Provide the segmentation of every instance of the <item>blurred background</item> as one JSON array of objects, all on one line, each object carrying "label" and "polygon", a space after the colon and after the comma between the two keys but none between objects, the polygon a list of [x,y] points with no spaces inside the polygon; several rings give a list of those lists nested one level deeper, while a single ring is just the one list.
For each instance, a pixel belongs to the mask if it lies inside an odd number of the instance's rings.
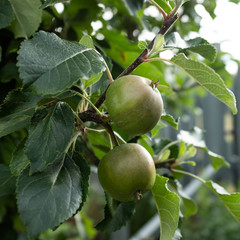
[{"label": "blurred background", "polygon": [[[162,21],[162,17],[156,8],[148,3],[141,0],[89,0],[85,1],[71,0],[44,9],[39,29],[54,32],[62,38],[75,41],[79,41],[83,35],[91,35],[98,50],[104,52],[109,58],[113,76],[116,77],[138,56],[141,51],[138,47],[138,41],[151,41],[160,29]],[[191,80],[181,72],[163,63],[159,63],[146,66],[140,69],[136,69],[134,73],[155,80],[163,81],[171,85],[171,89],[163,90],[163,96],[167,112],[176,118],[181,117],[178,132],[168,126],[161,130],[162,138],[175,140],[180,130],[188,131],[197,126],[204,130],[206,144],[209,149],[215,153],[223,156],[231,164],[231,168],[221,168],[216,174],[209,164],[209,158],[203,151],[199,151],[194,159],[197,163],[196,167],[189,166],[188,170],[201,175],[206,179],[212,178],[231,192],[240,191],[240,113],[234,116],[226,106],[200,88],[192,85]],[[239,0],[192,0],[183,5],[180,11],[180,18],[170,32],[178,32],[182,39],[186,40],[197,37],[202,37],[214,45],[218,49],[217,60],[213,63],[202,60],[206,64],[211,66],[224,80],[227,86],[232,89],[236,96],[237,102],[240,103],[240,73],[239,69],[240,51],[239,17],[240,7]],[[39,240],[75,240],[106,239],[119,240],[130,239],[134,240],[159,238],[159,222],[151,193],[146,194],[142,200],[137,203],[136,212],[127,226],[112,234],[99,233],[93,228],[103,217],[103,210],[105,203],[103,191],[97,180],[96,173],[96,168],[92,167],[90,195],[82,211],[54,231],[48,230],[40,236]],[[181,233],[184,240],[192,239],[219,240],[240,240],[240,225],[234,220],[216,197],[198,183],[185,176],[181,182],[185,191],[195,200],[199,210],[195,215],[180,220]],[[26,232],[22,222],[16,213],[15,199],[7,198],[0,201],[7,201],[7,208],[0,208],[0,235],[3,240],[26,239]],[[11,75],[6,75],[6,69],[1,68],[0,80],[1,86],[0,103],[4,99],[8,91],[19,84],[16,65],[12,70]],[[8,158],[12,149],[8,149],[13,142],[14,136],[7,136],[0,144],[0,156],[3,160]],[[0,42],[9,40],[9,50],[19,47],[20,40],[12,40],[12,35],[8,29],[0,30]],[[170,58],[172,53],[167,51],[162,56]],[[94,87],[105,87],[103,83]],[[16,61],[16,55],[12,55],[13,61]],[[88,137],[94,139],[94,134]]]}]

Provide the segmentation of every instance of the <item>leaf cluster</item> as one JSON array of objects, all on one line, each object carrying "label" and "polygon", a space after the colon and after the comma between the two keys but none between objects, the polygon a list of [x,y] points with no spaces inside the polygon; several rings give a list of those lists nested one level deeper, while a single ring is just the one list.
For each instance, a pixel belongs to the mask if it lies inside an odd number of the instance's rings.
[{"label": "leaf cluster", "polygon": [[[234,114],[237,113],[235,97],[221,76],[210,66],[217,58],[216,48],[201,37],[185,41],[184,36],[191,30],[198,31],[199,25],[194,23],[196,12],[191,10],[194,1],[187,2],[181,7],[191,20],[192,24],[187,23],[187,28],[183,28],[180,20],[176,22],[179,16],[175,12],[184,1],[155,1],[166,13],[168,17],[157,19],[143,13],[151,4],[140,0],[134,1],[128,0],[124,1],[96,0],[83,1],[73,0],[30,0],[1,0],[0,7],[0,80],[1,88],[0,107],[0,220],[7,218],[6,209],[11,208],[15,210],[10,218],[20,219],[20,232],[27,232],[30,238],[35,238],[48,229],[56,229],[61,223],[73,220],[78,225],[77,219],[81,216],[85,219],[85,223],[90,220],[84,214],[83,210],[92,186],[88,180],[101,159],[114,145],[136,142],[144,146],[154,158],[159,175],[153,188],[152,193],[161,222],[161,239],[172,239],[178,226],[180,212],[187,217],[197,212],[196,204],[183,193],[178,179],[185,173],[181,166],[185,164],[195,165],[194,158],[198,149],[203,150],[208,155],[215,170],[229,165],[223,157],[209,150],[204,140],[203,131],[197,128],[187,131],[180,130],[177,140],[162,139],[161,132],[163,128],[170,127],[177,131],[181,119],[178,114],[183,112],[182,107],[178,113],[174,104],[188,101],[196,93],[195,88],[202,87],[228,106]],[[108,115],[104,103],[104,97],[110,81],[118,77],[130,73],[149,78],[158,83],[167,107],[159,122],[151,132],[138,137],[128,136],[114,125]],[[96,223],[96,229],[108,233],[118,230],[130,220],[135,211],[135,202],[119,203],[106,195],[104,214],[104,219]],[[204,181],[200,179],[223,203],[235,218],[240,222],[239,209],[239,193],[229,194],[213,181]],[[144,42],[136,43],[140,33],[145,29],[151,30],[160,23],[164,26],[157,29],[156,36],[150,43]],[[175,55],[169,59],[161,58],[161,52],[171,50]],[[55,3],[63,3],[63,12],[58,12]],[[210,1],[214,3],[207,8],[212,15],[216,1]],[[9,206],[13,195],[17,207]],[[96,22],[103,26],[97,29],[93,26]],[[166,76],[168,72],[174,73],[170,80]],[[163,177],[162,171],[166,171],[169,177]],[[109,20],[106,13],[110,14]]]}]

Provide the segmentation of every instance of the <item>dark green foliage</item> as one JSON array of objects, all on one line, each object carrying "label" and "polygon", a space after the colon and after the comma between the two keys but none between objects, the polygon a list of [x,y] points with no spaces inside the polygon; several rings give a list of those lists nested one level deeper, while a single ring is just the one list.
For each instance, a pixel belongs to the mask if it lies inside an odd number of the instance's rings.
[{"label": "dark green foliage", "polygon": [[[203,150],[211,160],[214,169],[229,165],[223,157],[209,150],[205,142],[202,129],[196,128],[178,132],[189,113],[196,113],[195,100],[205,95],[206,89],[231,109],[233,113],[237,113],[235,98],[229,89],[232,85],[232,76],[226,69],[222,59],[228,53],[217,53],[215,47],[205,40],[203,36],[189,40],[189,31],[199,32],[201,18],[195,10],[198,1],[187,1],[181,8],[182,16],[186,17],[188,21],[176,21],[166,35],[162,50],[172,50],[174,57],[170,59],[154,59],[144,55],[148,61],[133,69],[133,73],[152,80],[163,96],[165,111],[160,121],[150,132],[138,137],[129,136],[118,129],[108,116],[104,100],[104,94],[109,84],[110,71],[115,80],[131,64],[148,45],[150,39],[138,44],[138,38],[146,30],[156,35],[163,23],[163,18],[160,14],[156,17],[146,15],[144,10],[152,5],[151,1],[135,0],[89,0],[85,1],[73,0],[1,0],[0,5],[0,197],[0,235],[4,240],[23,239],[28,236],[45,240],[60,238],[93,239],[107,239],[108,235],[130,222],[135,211],[135,202],[122,203],[113,201],[108,196],[106,205],[96,177],[96,166],[102,158],[112,148],[112,142],[133,142],[143,145],[151,154],[159,168],[158,173],[169,177],[158,176],[152,195],[148,193],[151,209],[142,209],[137,213],[149,211],[143,221],[147,220],[157,209],[151,206],[155,200],[161,221],[162,240],[170,240],[177,228],[180,208],[185,217],[197,212],[193,201],[181,192],[181,185],[172,178],[182,178],[183,174],[171,173],[173,169],[182,171],[182,164],[195,165],[196,148]],[[213,191],[222,204],[217,211],[225,205],[235,218],[239,221],[239,193],[233,194],[222,193],[223,189],[212,181],[204,182],[209,191]],[[93,193],[95,206],[101,206],[102,215],[93,216],[88,205],[89,192]],[[169,14],[175,3],[182,3],[186,1],[165,1],[155,0]],[[216,1],[207,0],[202,3],[213,19],[215,15]],[[230,231],[223,232],[223,223],[219,223],[221,236],[209,225],[216,238],[223,239]],[[166,139],[162,137],[163,128],[174,133],[175,139]],[[208,228],[201,220],[196,233]],[[63,12],[58,12],[55,3],[63,3]],[[180,71],[165,63],[166,61],[178,67]],[[93,103],[97,104],[98,112],[93,111]],[[97,230],[108,234],[100,234]],[[59,226],[59,231],[53,232]],[[138,227],[131,226],[136,231]]]},{"label": "dark green foliage", "polygon": [[22,219],[29,231],[30,236],[36,236],[49,228],[55,228],[62,222],[72,216],[79,208],[82,201],[82,179],[80,169],[68,155],[61,158],[42,172],[29,176],[29,168],[26,168],[21,174],[18,179],[17,188],[17,200],[19,212]]},{"label": "dark green foliage", "polygon": [[104,210],[104,220],[99,223],[96,227],[98,230],[106,232],[113,232],[119,229],[127,223],[130,219],[135,209],[135,205],[134,202],[122,202],[124,203],[117,202],[109,197],[110,196],[107,196],[108,200]]},{"label": "dark green foliage", "polygon": [[71,108],[65,103],[59,102],[54,106],[37,111],[33,117],[30,127],[29,131],[29,135],[25,147],[25,151],[27,156],[30,161],[31,165],[31,174],[40,171],[44,170],[48,165],[52,163],[68,150],[67,147],[72,138],[74,129],[74,117]]}]

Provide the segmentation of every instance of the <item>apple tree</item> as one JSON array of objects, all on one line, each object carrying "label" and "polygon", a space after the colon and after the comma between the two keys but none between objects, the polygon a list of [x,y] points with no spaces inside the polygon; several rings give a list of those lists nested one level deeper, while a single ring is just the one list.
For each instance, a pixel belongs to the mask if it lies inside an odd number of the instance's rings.
[{"label": "apple tree", "polygon": [[[194,159],[197,151],[202,149],[211,158],[213,167],[216,171],[222,167],[228,167],[229,163],[221,156],[209,150],[204,141],[203,130],[196,126],[188,131],[179,131],[179,123],[188,110],[194,112],[196,96],[203,95],[207,91],[228,107],[232,114],[237,114],[236,98],[230,89],[231,77],[227,71],[218,72],[214,64],[221,62],[216,47],[201,37],[187,38],[190,31],[198,32],[199,28],[198,16],[194,9],[197,1],[175,0],[122,1],[98,0],[79,1],[51,0],[0,0],[0,81],[1,87],[0,132],[0,221],[2,226],[6,226],[1,235],[15,240],[20,233],[32,239],[42,236],[49,229],[55,230],[65,222],[74,222],[81,215],[84,219],[81,227],[87,229],[89,219],[82,213],[85,205],[88,204],[92,183],[90,177],[97,172],[102,188],[102,195],[105,207],[101,209],[103,216],[94,226],[95,235],[100,232],[111,233],[126,225],[135,213],[136,204],[147,194],[153,200],[160,219],[160,240],[171,240],[179,226],[179,218],[196,213],[194,201],[182,194],[180,181],[185,174],[198,180],[215,194],[236,220],[240,222],[240,193],[229,193],[222,187],[211,180],[206,180],[184,169],[186,164],[195,165]],[[161,132],[165,128],[172,128],[176,130],[176,139],[165,139]],[[204,1],[203,5],[213,18],[216,1]],[[137,41],[144,32],[146,36],[155,33],[151,40]],[[155,17],[147,12],[154,9],[158,13]],[[181,21],[182,15],[189,20]],[[61,12],[56,6],[62,7]]]}]

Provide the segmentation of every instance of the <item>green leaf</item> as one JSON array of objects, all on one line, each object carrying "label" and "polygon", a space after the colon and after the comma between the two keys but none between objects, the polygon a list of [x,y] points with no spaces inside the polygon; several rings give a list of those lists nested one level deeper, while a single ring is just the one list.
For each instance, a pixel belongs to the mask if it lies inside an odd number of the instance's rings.
[{"label": "green leaf", "polygon": [[93,75],[96,75],[105,70],[105,66],[101,55],[96,50],[86,47],[75,42],[72,42],[60,39],[56,34],[40,31],[30,40],[23,42],[20,49],[18,59],[18,64],[21,78],[23,79],[23,83],[27,88],[30,84],[30,90],[47,95],[48,94],[55,94],[64,90],[72,86],[76,82],[83,78],[87,80]]},{"label": "green leaf", "polygon": [[152,157],[154,156],[154,152],[152,148],[148,142],[148,140],[147,142],[145,138],[144,140],[144,136],[143,136],[139,138],[138,142],[149,152]]},{"label": "green leaf", "polygon": [[235,115],[237,113],[236,100],[234,95],[231,90],[229,90],[226,86],[224,82],[218,74],[212,69],[203,63],[196,61],[188,59],[184,54],[179,54],[175,56],[169,61],[184,71],[190,76],[194,79],[202,86],[207,90],[213,95],[228,106],[232,111]]},{"label": "green leaf", "polygon": [[25,141],[23,141],[16,147],[18,148],[14,151],[12,160],[11,161],[9,166],[12,174],[16,176],[19,176],[22,171],[26,168],[29,163],[29,161],[24,151],[24,149]]},{"label": "green leaf", "polygon": [[183,49],[184,50],[188,50],[197,53],[203,57],[211,62],[214,62],[216,58],[217,54],[216,48],[212,45],[208,43],[205,39],[198,37],[197,38],[186,41],[188,47]]},{"label": "green leaf", "polygon": [[10,92],[6,98],[4,103],[1,107],[0,112],[0,137],[4,136],[25,127],[30,123],[31,118],[34,113],[37,103],[40,99],[40,96],[32,94],[33,93],[26,93],[22,92],[19,90],[14,90]]},{"label": "green leaf", "polygon": [[108,232],[108,233],[113,232],[119,230],[122,226],[126,225],[127,221],[129,221],[135,209],[135,203],[133,202],[125,202],[119,203],[121,202],[116,203],[115,201],[113,202],[117,204],[116,205],[113,210],[109,208],[109,205],[113,203],[108,202],[105,207],[105,214],[104,218],[96,227],[96,229],[101,231]]},{"label": "green leaf", "polygon": [[[155,155],[156,154],[160,157],[159,161],[162,157],[165,158],[168,156],[166,155],[169,155],[168,157],[169,159],[176,159],[179,155],[179,150],[178,141],[172,141],[168,139],[161,139],[159,143],[154,147],[155,151]],[[169,151],[166,151],[167,149],[170,150],[170,156],[169,153]]]},{"label": "green leaf", "polygon": [[155,0],[155,1],[166,13],[170,13],[171,9],[172,10],[169,4],[167,3],[170,1],[164,0]]},{"label": "green leaf", "polygon": [[196,148],[191,144],[184,145],[186,144],[182,141],[181,141],[179,150],[179,154],[176,160],[176,161],[179,165],[184,164],[190,164],[194,166],[196,165],[195,162],[191,161],[186,161],[189,159],[195,156],[197,151],[196,152]]},{"label": "green leaf", "polygon": [[178,194],[180,195],[184,208],[184,216],[187,217],[191,216],[197,213],[198,209],[197,205],[190,197],[186,195],[182,188],[182,186],[180,182],[176,180],[175,182],[176,182]]},{"label": "green leaf", "polygon": [[181,196],[182,201],[184,206],[184,215],[185,217],[189,217],[197,213],[198,208],[196,203],[191,199],[190,198]]},{"label": "green leaf", "polygon": [[31,174],[40,171],[44,170],[48,165],[56,160],[65,152],[68,145],[72,137],[74,129],[74,116],[72,111],[68,104],[60,102],[54,106],[37,111],[32,120],[32,123],[30,127],[29,136],[26,142],[26,154],[31,164]]},{"label": "green leaf", "polygon": [[152,189],[152,192],[157,208],[160,219],[160,239],[163,240],[171,240],[173,237],[178,225],[180,206],[180,201],[178,196],[174,193],[169,190],[167,186],[168,178],[160,176],[157,175],[155,183]]},{"label": "green leaf", "polygon": [[143,49],[141,50],[147,49],[148,45],[146,41],[139,41],[138,44],[139,49]]},{"label": "green leaf", "polygon": [[12,62],[9,62],[5,64],[0,70],[0,82],[5,83],[9,82],[13,79],[19,80],[19,75],[18,70],[16,64]]},{"label": "green leaf", "polygon": [[[102,31],[102,33],[110,46],[109,48],[105,50],[109,57],[110,57],[119,64],[123,66],[123,68],[127,68],[139,55],[139,49],[137,44],[131,42],[131,45],[128,39],[123,35],[116,31],[108,31],[104,30],[106,31]],[[133,74],[145,77],[153,80],[154,82],[159,80],[161,85],[165,85],[168,86],[163,75],[163,63],[159,61],[155,61],[157,62],[146,63],[141,65],[141,67],[137,68],[133,71]],[[169,90],[164,88],[161,88],[161,92],[169,92]]]},{"label": "green leaf", "polygon": [[18,178],[17,187],[17,203],[20,216],[28,230],[31,237],[34,237],[46,230],[50,228],[53,229],[57,227],[60,223],[73,216],[79,208],[82,200],[82,183],[80,171],[78,167],[70,157],[66,156],[65,160],[61,158],[42,172],[31,175],[29,175],[29,168],[25,169]]},{"label": "green leaf", "polygon": [[13,21],[14,17],[13,11],[10,3],[8,0],[1,0],[0,3],[0,29],[4,28],[10,25],[11,22]]},{"label": "green leaf", "polygon": [[225,160],[222,156],[215,153],[209,150],[207,152],[211,160],[211,163],[213,167],[215,170],[215,171],[219,169],[220,167],[224,166],[229,168],[230,166],[231,165],[227,162]]},{"label": "green leaf", "polygon": [[197,211],[198,210],[197,207],[196,203],[188,196],[185,193],[182,188],[182,187],[181,183],[178,180],[174,179],[176,180],[169,179],[168,182],[167,187],[172,191],[176,193],[177,193],[181,200],[181,214],[184,213],[182,214],[186,217],[188,217],[195,214]]},{"label": "green leaf", "polygon": [[79,42],[80,44],[85,46],[89,48],[95,49],[95,47],[92,39],[91,36],[87,35],[84,35],[80,40]]},{"label": "green leaf", "polygon": [[162,162],[168,160],[171,153],[172,152],[168,149],[167,149],[160,154],[158,160],[159,158],[159,162]]},{"label": "green leaf", "polygon": [[163,45],[165,41],[164,39],[164,35],[160,34],[157,34],[157,35],[154,40],[153,46],[150,52],[149,53],[149,57],[151,57],[160,53],[163,49]]},{"label": "green leaf", "polygon": [[42,4],[41,8],[45,8],[49,6],[53,5],[57,3],[61,3],[68,2],[71,0],[44,0],[46,1]]},{"label": "green leaf", "polygon": [[[102,75],[100,79],[94,84],[93,84],[91,88],[92,92],[93,93],[97,91],[98,91],[100,95],[105,92],[105,91],[109,84],[109,78],[107,73],[105,70]],[[103,55],[103,57],[110,71],[111,71],[113,66],[111,58],[105,55]]]},{"label": "green leaf", "polygon": [[211,189],[222,201],[225,206],[235,219],[240,223],[240,193],[233,193],[231,194],[227,192],[224,188],[217,184],[211,181],[207,181],[206,184],[207,186],[211,188]]},{"label": "green leaf", "polygon": [[131,15],[133,15],[137,16],[137,11],[142,9],[143,7],[143,2],[145,1],[141,0],[122,0],[125,4],[129,11]]},{"label": "green leaf", "polygon": [[86,82],[86,80],[82,80],[83,84],[84,84],[84,88],[86,88],[98,82],[101,78],[103,74],[102,72],[97,75],[94,75],[90,77]]},{"label": "green leaf", "polygon": [[12,22],[11,27],[12,31],[14,32],[15,38],[23,37],[26,38],[30,37],[38,28],[40,24],[41,21],[42,11],[40,8],[41,3],[40,0],[20,0],[22,1],[16,0],[9,0],[11,4],[15,16],[15,20]]},{"label": "green leaf", "polygon": [[152,138],[157,136],[157,134],[159,134],[161,129],[166,127],[168,126],[164,123],[162,122],[164,121],[158,121],[158,122],[152,130],[151,129]]},{"label": "green leaf", "polygon": [[82,198],[81,207],[80,205],[79,209],[80,211],[82,207],[86,200],[88,195],[89,183],[90,172],[90,168],[87,162],[79,153],[75,152],[72,158],[79,168],[82,176],[82,184],[81,182],[82,190]]},{"label": "green leaf", "polygon": [[200,55],[206,59],[211,62],[214,62],[216,58],[217,54],[217,49],[206,40],[200,37],[199,37],[185,41],[183,40],[179,34],[180,33],[174,32],[166,36],[167,49],[168,48],[176,48],[180,50],[180,52],[185,52],[190,51],[196,53]]},{"label": "green leaf", "polygon": [[14,175],[12,175],[10,169],[8,165],[4,164],[0,164],[0,197],[10,194],[15,192],[16,179]]},{"label": "green leaf", "polygon": [[217,171],[220,167],[224,166],[226,167],[230,167],[230,165],[228,162],[227,163],[223,157],[214,153],[208,149],[204,140],[204,135],[203,131],[199,128],[198,127],[194,127],[191,131],[187,131],[181,130],[178,135],[178,139],[183,141],[188,144],[192,145],[200,149],[201,149],[207,153],[211,160],[212,165],[215,171]]},{"label": "green leaf", "polygon": [[216,48],[212,45],[206,40],[200,37],[199,37],[185,41],[183,40],[179,34],[180,33],[174,32],[173,32],[166,37],[166,40],[168,47],[172,48],[176,48],[180,50],[180,52],[185,52],[190,51],[196,53],[200,55],[206,59],[211,62],[214,62],[216,58],[217,54]]},{"label": "green leaf", "polygon": [[176,130],[178,130],[178,127],[180,118],[174,119],[173,116],[172,116],[168,114],[164,115],[161,116],[161,120],[162,120],[166,122]]}]

